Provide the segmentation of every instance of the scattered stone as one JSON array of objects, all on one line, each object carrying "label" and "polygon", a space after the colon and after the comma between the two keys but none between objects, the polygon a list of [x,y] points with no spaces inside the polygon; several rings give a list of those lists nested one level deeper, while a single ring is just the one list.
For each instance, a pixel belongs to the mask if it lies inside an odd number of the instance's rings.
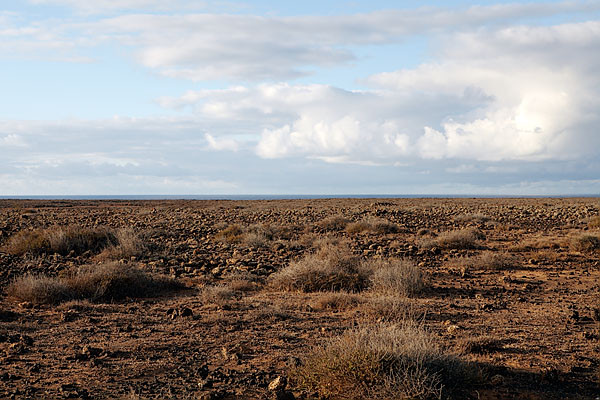
[{"label": "scattered stone", "polygon": [[286,388],[287,384],[287,378],[283,376],[277,376],[276,378],[269,383],[268,388],[269,391],[276,392],[282,391]]}]

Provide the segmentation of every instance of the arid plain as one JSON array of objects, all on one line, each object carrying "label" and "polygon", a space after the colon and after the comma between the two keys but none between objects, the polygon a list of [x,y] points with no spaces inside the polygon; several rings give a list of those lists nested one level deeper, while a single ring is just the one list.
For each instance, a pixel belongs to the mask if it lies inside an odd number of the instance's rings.
[{"label": "arid plain", "polygon": [[543,198],[535,199],[341,199],[245,201],[78,201],[0,200],[0,398],[246,399],[347,398],[594,399],[599,395],[600,339],[600,199],[594,198]]}]

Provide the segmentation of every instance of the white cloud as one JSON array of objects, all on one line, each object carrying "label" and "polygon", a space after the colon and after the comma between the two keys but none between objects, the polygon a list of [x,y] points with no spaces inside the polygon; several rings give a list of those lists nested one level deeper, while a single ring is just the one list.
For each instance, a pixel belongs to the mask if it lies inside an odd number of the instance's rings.
[{"label": "white cloud", "polygon": [[[378,11],[364,14],[332,16],[304,16],[288,17],[189,13],[190,2],[165,3],[154,0],[105,0],[90,2],[71,0],[30,0],[36,4],[60,4],[91,13],[127,9],[135,13],[108,18],[37,21],[26,24],[17,24],[0,36],[0,48],[11,54],[40,58],[51,57],[75,61],[90,61],[77,50],[103,43],[116,43],[128,46],[140,63],[167,76],[199,81],[217,79],[252,81],[289,79],[308,75],[317,68],[343,64],[356,60],[355,50],[357,46],[402,42],[413,35],[449,32],[524,18],[549,16],[564,13],[600,10],[600,1],[574,1],[483,6],[464,8],[443,8],[427,7],[410,10]],[[193,2],[195,8],[202,8],[204,3]],[[70,53],[56,55],[57,50]],[[154,14],[158,10],[164,13]]]},{"label": "white cloud", "polygon": [[228,138],[218,139],[207,133],[206,132],[205,138],[210,148],[219,151],[225,150],[232,151],[238,151],[240,146],[236,140]]}]

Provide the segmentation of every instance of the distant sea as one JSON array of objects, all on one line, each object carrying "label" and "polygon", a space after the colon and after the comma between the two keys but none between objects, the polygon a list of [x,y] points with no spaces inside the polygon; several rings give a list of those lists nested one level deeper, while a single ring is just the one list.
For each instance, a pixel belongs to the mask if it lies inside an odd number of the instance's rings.
[{"label": "distant sea", "polygon": [[600,194],[554,195],[500,195],[478,194],[286,194],[280,195],[260,194],[238,195],[228,195],[223,195],[43,195],[21,196],[6,196],[0,195],[0,199],[21,199],[44,200],[271,200],[306,199],[325,199],[336,198],[341,199],[346,198],[363,199],[424,198],[555,198],[594,197],[600,197]]}]

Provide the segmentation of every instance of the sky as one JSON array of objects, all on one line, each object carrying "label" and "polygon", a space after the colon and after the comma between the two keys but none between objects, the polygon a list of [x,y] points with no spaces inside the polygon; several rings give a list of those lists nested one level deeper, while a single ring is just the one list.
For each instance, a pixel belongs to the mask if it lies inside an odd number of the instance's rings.
[{"label": "sky", "polygon": [[600,1],[359,1],[331,0],[292,2],[271,1],[53,0],[0,0],[0,195],[194,195],[217,194],[390,194],[557,195],[600,194]]}]

